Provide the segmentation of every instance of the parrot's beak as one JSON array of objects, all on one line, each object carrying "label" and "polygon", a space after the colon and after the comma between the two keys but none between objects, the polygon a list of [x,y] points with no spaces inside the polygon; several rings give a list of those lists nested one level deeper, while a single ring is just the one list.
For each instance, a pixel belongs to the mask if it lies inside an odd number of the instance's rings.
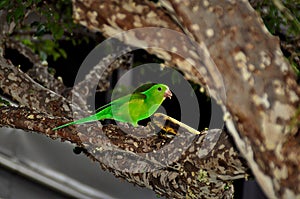
[{"label": "parrot's beak", "polygon": [[167,98],[171,99],[172,95],[172,93],[169,89],[165,91],[164,96],[166,98]]}]

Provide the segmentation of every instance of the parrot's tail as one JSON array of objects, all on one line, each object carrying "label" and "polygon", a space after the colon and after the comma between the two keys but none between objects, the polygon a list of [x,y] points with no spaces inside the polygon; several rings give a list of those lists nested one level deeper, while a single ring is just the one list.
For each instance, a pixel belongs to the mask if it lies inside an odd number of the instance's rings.
[{"label": "parrot's tail", "polygon": [[52,130],[54,130],[54,131],[68,126],[76,124],[81,124],[91,122],[97,121],[98,120],[102,118],[100,118],[95,115],[90,115],[92,116],[89,116],[85,118],[80,119],[69,123],[67,123],[63,125],[53,128]]}]

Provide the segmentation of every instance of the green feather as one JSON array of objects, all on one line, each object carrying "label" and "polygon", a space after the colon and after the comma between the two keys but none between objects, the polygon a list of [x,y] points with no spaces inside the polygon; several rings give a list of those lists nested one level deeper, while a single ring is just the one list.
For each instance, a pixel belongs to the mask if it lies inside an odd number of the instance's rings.
[{"label": "green feather", "polygon": [[161,84],[148,83],[143,85],[138,88],[131,94],[117,99],[97,109],[98,112],[95,114],[63,125],[56,127],[52,130],[57,130],[64,127],[76,124],[81,124],[94,121],[106,119],[113,119],[117,121],[124,122],[128,122],[134,126],[138,126],[138,121],[150,117],[159,107],[162,103],[166,97],[171,97],[171,94],[167,85]]}]

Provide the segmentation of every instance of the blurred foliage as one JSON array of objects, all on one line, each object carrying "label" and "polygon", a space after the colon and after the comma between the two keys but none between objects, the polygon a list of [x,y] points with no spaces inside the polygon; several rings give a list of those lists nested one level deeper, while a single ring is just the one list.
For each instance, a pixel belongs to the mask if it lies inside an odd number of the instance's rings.
[{"label": "blurred foliage", "polygon": [[10,106],[10,102],[4,99],[0,96],[0,107],[5,106]]},{"label": "blurred foliage", "polygon": [[72,14],[72,5],[71,0],[41,1],[43,0],[0,0],[0,10],[7,10],[7,20],[9,24],[12,23],[17,24],[14,30],[10,35],[21,41],[24,44],[32,48],[35,52],[39,54],[42,60],[46,60],[48,56],[52,56],[55,61],[60,57],[67,58],[67,54],[63,47],[59,45],[59,40],[63,39],[72,41],[73,45],[79,44],[88,38],[83,38],[79,39],[73,36],[73,30],[76,29],[77,25],[73,23]]},{"label": "blurred foliage", "polygon": [[258,11],[262,18],[265,24],[268,29],[272,34],[280,37],[281,45],[282,50],[297,74],[300,78],[300,19],[300,0],[250,0],[251,5]]},{"label": "blurred foliage", "polygon": [[264,0],[259,2],[256,9],[261,15],[263,19],[265,24],[271,33],[275,35],[279,35],[285,37],[286,40],[291,40],[300,35],[300,22],[299,24],[300,16],[300,0],[282,0],[284,1],[276,0],[271,1],[269,0]]}]

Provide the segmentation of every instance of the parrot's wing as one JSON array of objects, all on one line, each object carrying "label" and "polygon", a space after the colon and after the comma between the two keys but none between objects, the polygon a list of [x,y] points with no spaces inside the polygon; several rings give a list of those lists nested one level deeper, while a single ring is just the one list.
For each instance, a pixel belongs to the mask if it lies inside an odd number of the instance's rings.
[{"label": "parrot's wing", "polygon": [[133,100],[138,99],[142,100],[146,99],[147,96],[145,94],[141,93],[132,93],[134,94],[130,95],[130,100]]},{"label": "parrot's wing", "polygon": [[127,95],[125,96],[124,96],[115,100],[111,101],[111,102],[96,109],[96,112],[98,112],[112,105],[113,103],[114,105],[117,104],[123,103],[129,100],[131,95]]},{"label": "parrot's wing", "polygon": [[133,93],[131,96],[130,94],[128,98],[126,95],[126,99],[123,99],[121,98],[115,101],[113,101],[112,105],[114,106],[114,110],[118,110],[122,112],[122,111],[127,110],[128,110],[129,106],[129,104],[133,104],[136,105],[137,110],[138,109],[142,103],[143,103],[147,96],[145,94],[139,93]]},{"label": "parrot's wing", "polygon": [[125,105],[125,107],[129,103],[133,102],[137,100],[142,100],[143,102],[145,98],[146,99],[147,96],[145,94],[139,93],[132,93],[134,94],[127,95],[118,99],[115,100],[110,103],[110,105],[114,106],[116,109],[116,107],[120,107]]},{"label": "parrot's wing", "polygon": [[127,103],[132,100],[139,99],[143,99],[143,101],[146,97],[146,95],[141,93],[132,93],[134,94],[127,95],[112,101],[112,102],[109,103],[96,109],[96,112],[98,112],[108,107],[113,105],[113,106],[117,107]]},{"label": "parrot's wing", "polygon": [[130,96],[129,100],[123,101],[124,102],[118,104],[112,105],[112,113],[114,118],[120,121],[125,121],[130,123],[135,126],[139,125],[137,123],[140,119],[141,116],[140,116],[145,110],[144,104],[145,104],[146,95],[139,93],[135,93]]}]

